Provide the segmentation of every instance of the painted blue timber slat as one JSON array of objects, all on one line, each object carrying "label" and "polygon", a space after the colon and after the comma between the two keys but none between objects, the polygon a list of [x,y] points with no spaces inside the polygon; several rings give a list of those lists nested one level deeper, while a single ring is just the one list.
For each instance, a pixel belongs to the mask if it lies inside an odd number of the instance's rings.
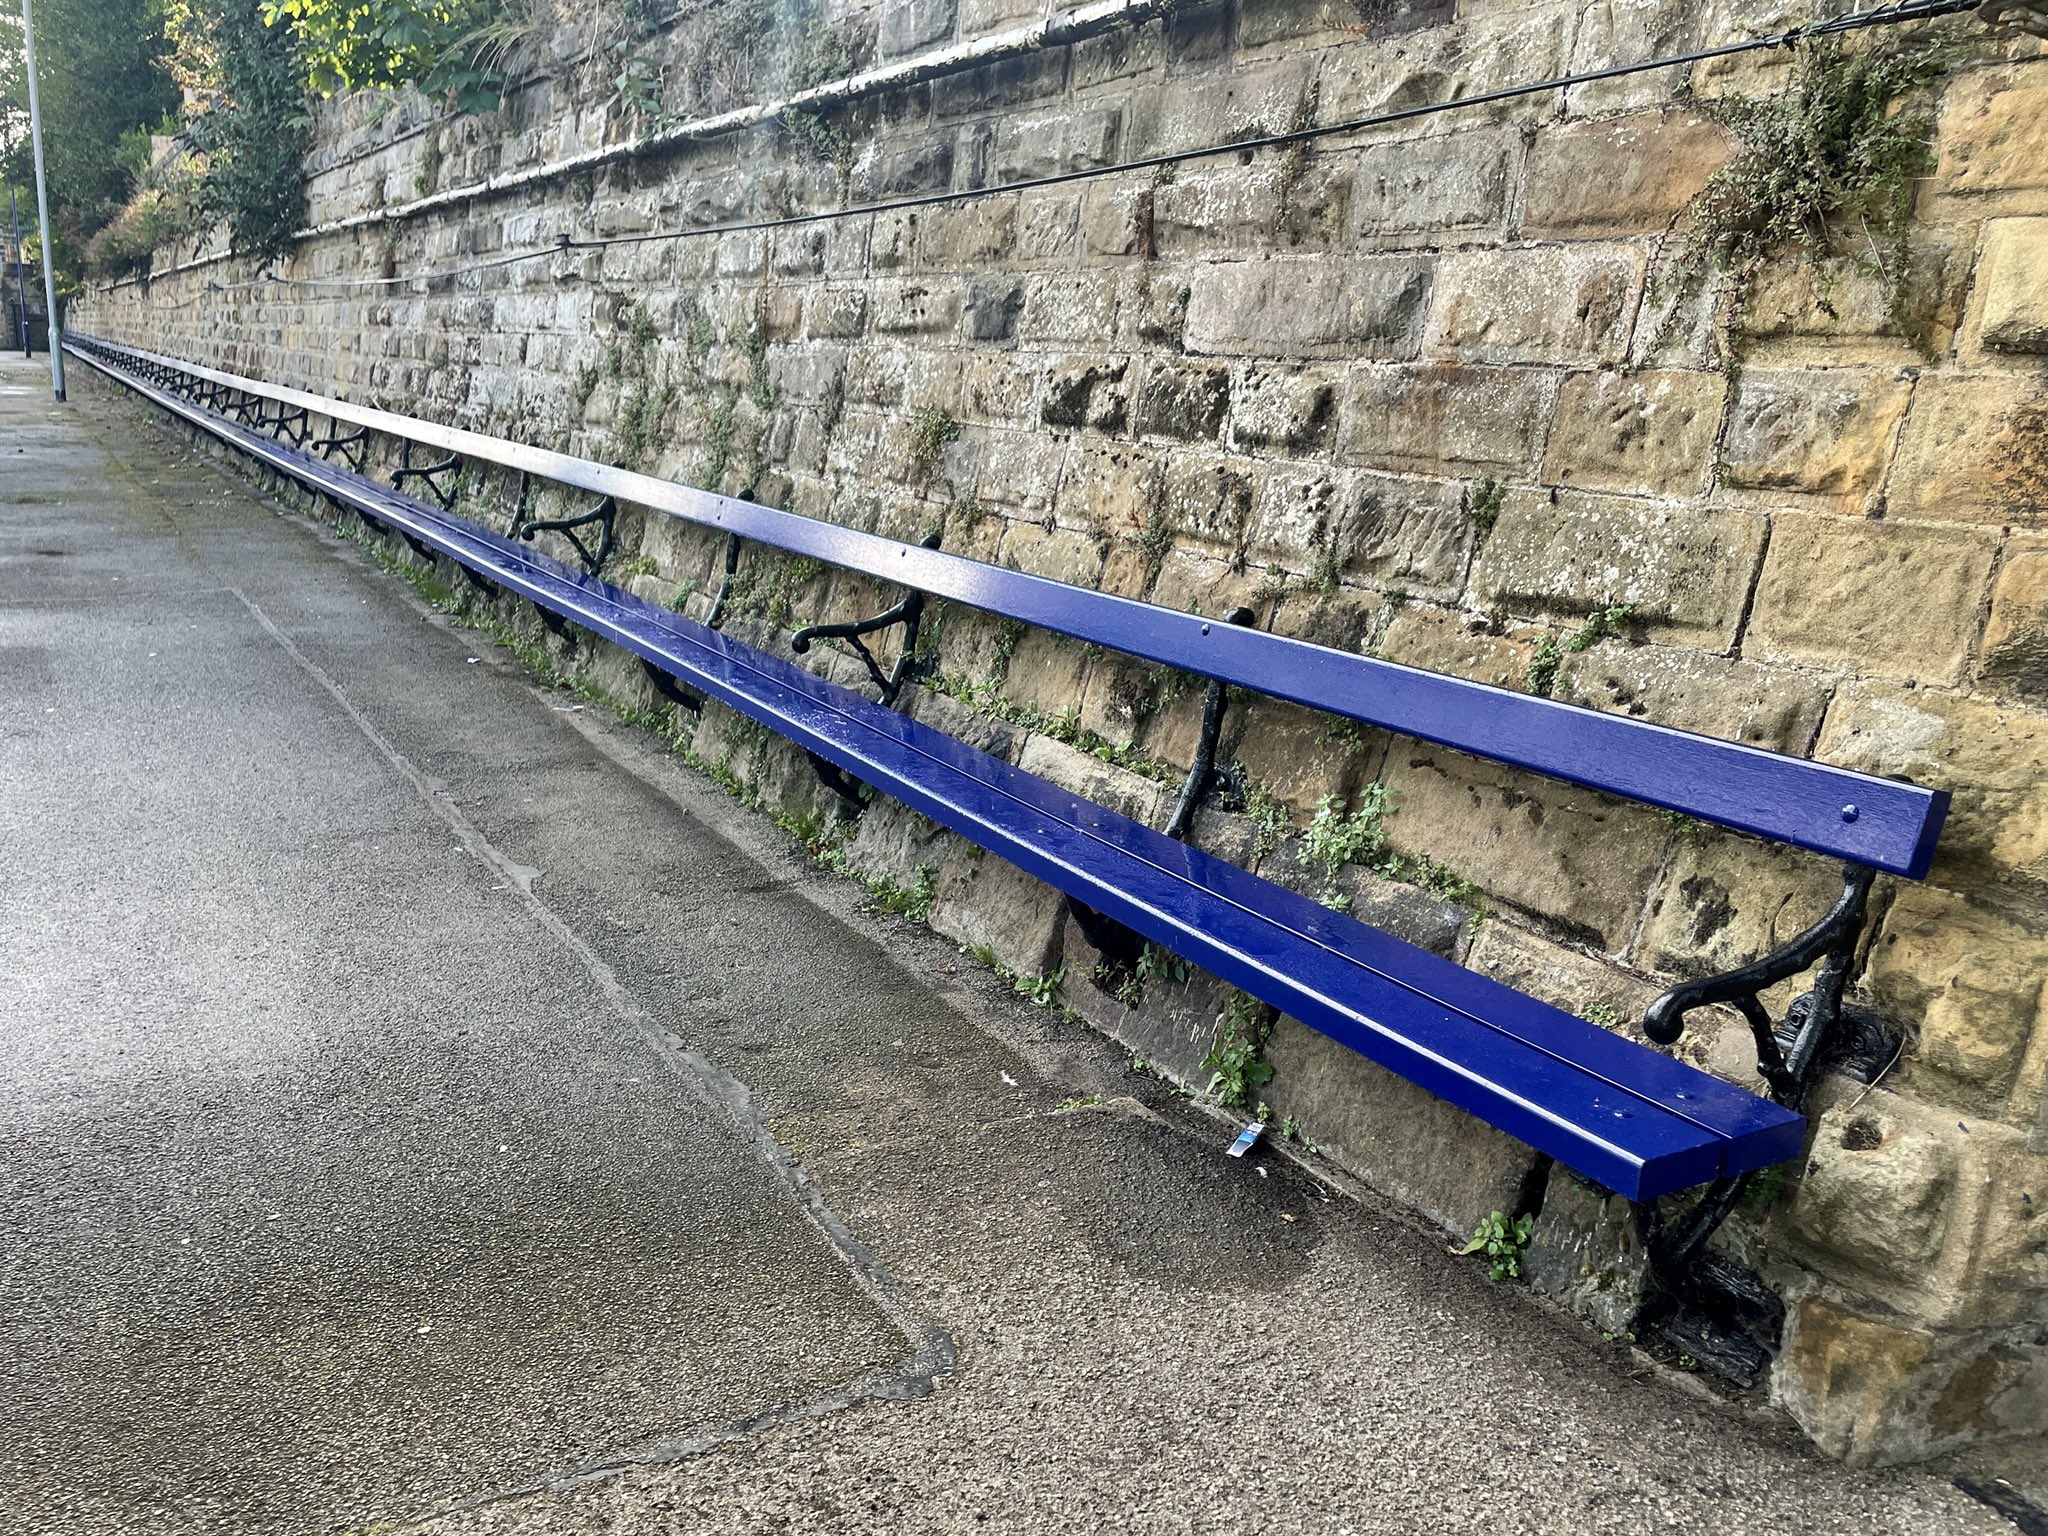
[{"label": "painted blue timber slat", "polygon": [[363,509],[769,726],[1038,876],[1373,1059],[1632,1199],[1645,1199],[1797,1155],[1804,1127],[1799,1116],[1375,930],[1133,822],[803,670],[568,568],[517,543],[288,448],[147,386],[137,386],[162,405],[312,488]]},{"label": "painted blue timber slat", "polygon": [[119,356],[143,359],[350,423],[573,485],[1188,671],[1542,774],[1911,878],[1925,876],[1950,802],[1947,793],[1401,665],[1088,590],[694,489],[649,476],[227,374],[157,354],[91,342]]}]

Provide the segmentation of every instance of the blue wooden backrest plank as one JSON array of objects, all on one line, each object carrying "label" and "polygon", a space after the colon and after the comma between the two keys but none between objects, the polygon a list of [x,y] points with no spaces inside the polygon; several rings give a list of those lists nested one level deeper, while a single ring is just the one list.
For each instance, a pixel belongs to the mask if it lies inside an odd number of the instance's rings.
[{"label": "blue wooden backrest plank", "polygon": [[[942,822],[996,843],[1019,864],[1152,932],[1262,996],[1282,998],[1303,1020],[1626,1194],[1642,1199],[1796,1153],[1799,1118],[1438,959],[1063,792],[1013,767],[732,640],[573,571],[509,540],[380,488],[377,508],[495,577],[509,576],[555,607],[662,666],[684,665],[691,681],[901,793]],[[1637,1074],[1666,1075],[1678,1089],[1652,1092],[1677,1111],[1666,1115],[1637,1085],[1626,1086],[1462,1010],[1399,978],[1400,965],[1418,963],[1487,990],[1491,1010],[1523,1005],[1609,1050],[1631,1053]],[[1239,883],[1235,898],[1299,911],[1291,928],[1269,921],[1273,941],[1262,953],[1256,922],[1235,928],[1228,943],[1216,943],[1206,883]],[[301,477],[348,494],[354,478],[230,425],[230,433],[275,462],[299,461]],[[1130,880],[1127,863],[1113,882],[1092,874],[1089,840],[1159,868],[1159,881]],[[1503,1097],[1496,1078],[1469,1065],[1511,1056],[1518,1092]],[[1343,950],[1360,939],[1406,953],[1377,956],[1386,973]],[[1705,1116],[1684,1103],[1688,1092],[1729,1112],[1702,1135]],[[1298,932],[1306,916],[1334,931],[1305,951]],[[1379,1005],[1373,1017],[1331,1001],[1364,992]],[[848,746],[849,725],[886,746],[880,755]],[[1072,831],[1068,862],[1047,851]],[[1360,968],[1381,985],[1361,989]]]},{"label": "blue wooden backrest plank", "polygon": [[1185,614],[708,493],[661,479],[231,375],[136,349],[114,349],[351,423],[543,476],[1165,664],[1542,774],[1911,878],[1925,876],[1949,805],[1948,792],[1934,790]]}]

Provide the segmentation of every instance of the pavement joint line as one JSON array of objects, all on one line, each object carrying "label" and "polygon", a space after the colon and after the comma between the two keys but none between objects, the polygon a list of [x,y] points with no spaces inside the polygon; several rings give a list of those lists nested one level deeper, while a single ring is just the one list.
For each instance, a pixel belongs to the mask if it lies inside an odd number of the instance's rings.
[{"label": "pavement joint line", "polygon": [[393,766],[471,855],[502,878],[534,919],[576,959],[617,1017],[635,1031],[698,1103],[722,1118],[774,1173],[805,1218],[850,1270],[865,1294],[904,1336],[912,1351],[903,1359],[813,1396],[685,1436],[659,1440],[573,1466],[565,1472],[444,1506],[423,1520],[543,1492],[557,1492],[639,1467],[684,1460],[783,1423],[823,1418],[866,1401],[912,1401],[929,1395],[959,1357],[950,1333],[922,1315],[873,1249],[859,1239],[820,1195],[800,1162],[774,1137],[745,1083],[649,1019],[614,971],[532,888],[539,871],[517,862],[491,842],[443,789],[408,759],[358,710],[338,681],[302,651],[259,605],[230,584],[227,590],[301,671],[327,693],[373,748]]}]

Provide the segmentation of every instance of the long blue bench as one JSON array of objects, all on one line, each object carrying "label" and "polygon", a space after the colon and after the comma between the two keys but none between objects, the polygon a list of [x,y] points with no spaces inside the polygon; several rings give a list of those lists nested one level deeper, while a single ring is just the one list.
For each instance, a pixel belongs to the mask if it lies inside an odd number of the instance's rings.
[{"label": "long blue bench", "polygon": [[[1799,1154],[1805,1131],[1798,1100],[1842,1027],[1842,1001],[1875,872],[1923,876],[1948,805],[1945,793],[1433,674],[1073,587],[592,463],[73,336],[68,343],[87,361],[189,424],[541,610],[625,649],[688,691],[715,699],[1060,890],[1087,910],[1181,956],[1635,1202],[1709,1184],[1675,1250],[1694,1253],[1753,1172]],[[326,445],[344,444],[343,425],[442,451],[450,458],[411,476],[469,458],[572,485],[1245,687],[1843,859],[1844,891],[1833,911],[1781,951],[1728,975],[1673,988],[1650,1009],[1645,1028],[1668,1044],[1693,1008],[1728,1002],[1752,1024],[1768,1094],[1759,1096],[1450,962],[1078,796],[853,691],[475,524],[307,450],[312,416],[335,423]],[[1819,979],[1782,1022],[1770,1019],[1757,994],[1818,964]]]}]

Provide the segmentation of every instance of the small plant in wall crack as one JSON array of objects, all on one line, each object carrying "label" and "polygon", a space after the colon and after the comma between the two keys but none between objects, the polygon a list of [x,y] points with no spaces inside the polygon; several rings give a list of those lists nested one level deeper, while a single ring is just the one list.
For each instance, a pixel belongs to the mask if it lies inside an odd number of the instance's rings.
[{"label": "small plant in wall crack", "polygon": [[1467,1254],[1481,1254],[1487,1260],[1489,1279],[1498,1282],[1521,1278],[1521,1258],[1527,1247],[1533,1230],[1534,1216],[1526,1214],[1510,1219],[1497,1209],[1479,1223],[1471,1239],[1460,1252]]},{"label": "small plant in wall crack", "polygon": [[1358,806],[1347,810],[1341,796],[1323,796],[1301,842],[1303,861],[1323,873],[1324,885],[1321,901],[1341,911],[1350,905],[1337,886],[1338,873],[1348,863],[1375,864],[1385,856],[1388,842],[1384,819],[1392,804],[1386,785],[1374,781],[1360,794]]},{"label": "small plant in wall crack", "polygon": [[1215,1039],[1201,1066],[1213,1073],[1204,1091],[1226,1107],[1243,1108],[1252,1102],[1252,1096],[1273,1079],[1276,1070],[1260,1056],[1271,1028],[1265,1010],[1247,995],[1240,993],[1233,996],[1221,1021],[1224,1029]]},{"label": "small plant in wall crack", "polygon": [[959,438],[959,424],[945,411],[927,404],[916,409],[906,423],[906,464],[909,482],[920,492],[926,490],[938,476],[942,456],[945,447]]}]

